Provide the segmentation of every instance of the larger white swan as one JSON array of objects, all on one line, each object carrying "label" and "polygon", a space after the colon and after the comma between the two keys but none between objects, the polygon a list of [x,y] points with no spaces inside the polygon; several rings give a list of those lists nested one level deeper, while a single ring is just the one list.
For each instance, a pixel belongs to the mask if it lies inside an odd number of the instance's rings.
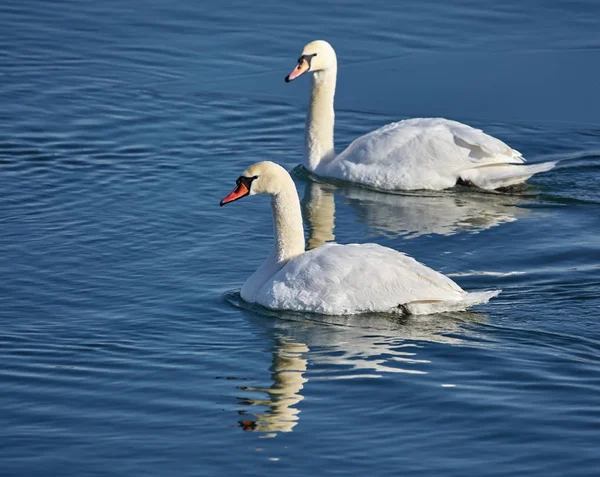
[{"label": "larger white swan", "polygon": [[295,68],[285,79],[288,83],[306,72],[313,72],[312,87],[305,132],[304,164],[307,169],[318,175],[362,184],[380,190],[413,190],[422,189],[439,190],[449,188],[462,183],[489,190],[511,186],[524,182],[534,174],[552,169],[556,162],[549,162],[532,165],[523,165],[525,160],[520,153],[499,140],[462,123],[440,118],[415,118],[389,124],[354,140],[347,149],[336,156],[334,149],[334,100],[337,72],[337,61],[334,49],[327,41],[318,40],[305,45]]},{"label": "larger white swan", "polygon": [[326,245],[306,252],[300,203],[294,182],[284,168],[272,162],[260,162],[249,167],[236,181],[237,187],[221,201],[221,205],[255,194],[271,194],[275,239],[272,254],[244,284],[241,291],[242,300],[272,309],[310,312],[333,315],[355,314],[366,312],[391,312],[417,314],[462,310],[474,305],[486,302],[501,291],[491,291],[468,293],[450,279],[400,252],[374,244]]}]

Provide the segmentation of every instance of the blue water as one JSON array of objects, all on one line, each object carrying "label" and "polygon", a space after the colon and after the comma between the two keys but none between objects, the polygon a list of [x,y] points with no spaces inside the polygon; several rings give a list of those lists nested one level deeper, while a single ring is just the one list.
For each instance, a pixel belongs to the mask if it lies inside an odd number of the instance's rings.
[{"label": "blue water", "polygon": [[[0,472],[7,476],[417,475],[424,476],[597,476],[600,469],[600,4],[595,1],[331,1],[72,1],[4,0],[0,8]],[[401,319],[379,316],[340,318],[268,312],[245,305],[235,293],[270,251],[272,231],[267,197],[255,197],[221,208],[217,206],[249,163],[271,159],[292,170],[303,202],[310,245],[372,241],[406,252],[452,277],[465,289],[503,289],[501,296],[471,312]],[[346,185],[316,182],[295,166],[300,164],[309,81],[284,82],[304,44],[321,37],[336,47],[340,64],[336,102],[336,140],[339,151],[359,135],[399,118],[442,115],[482,128],[520,150],[531,163],[560,159],[557,169],[535,177],[525,191],[512,195],[485,194],[459,188],[441,193],[385,195]]]}]

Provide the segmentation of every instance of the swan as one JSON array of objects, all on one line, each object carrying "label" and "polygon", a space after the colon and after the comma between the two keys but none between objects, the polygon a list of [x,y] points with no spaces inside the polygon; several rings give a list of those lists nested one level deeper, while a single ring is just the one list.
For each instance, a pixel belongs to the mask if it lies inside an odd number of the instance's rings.
[{"label": "swan", "polygon": [[513,186],[524,182],[534,174],[552,169],[556,163],[550,162],[526,166],[521,153],[482,131],[458,122],[441,118],[417,118],[391,123],[354,140],[345,151],[336,156],[334,149],[334,100],[337,72],[337,59],[333,47],[325,41],[319,40],[307,44],[300,55],[297,65],[284,81],[289,82],[308,72],[312,72],[312,88],[305,129],[304,166],[316,175],[357,183],[379,190],[439,190],[453,187],[458,183],[491,190]]},{"label": "swan", "polygon": [[259,162],[247,168],[237,180],[235,189],[220,202],[221,206],[253,194],[271,194],[275,238],[272,253],[244,284],[241,290],[241,298],[247,302],[259,304],[270,309],[317,313],[328,315],[344,315],[371,312],[393,312],[405,314],[426,314],[447,311],[458,311],[487,301],[498,294],[500,290],[468,293],[446,276],[429,268],[403,253],[375,244],[328,244],[306,252],[300,202],[293,179],[284,168],[272,162]]}]

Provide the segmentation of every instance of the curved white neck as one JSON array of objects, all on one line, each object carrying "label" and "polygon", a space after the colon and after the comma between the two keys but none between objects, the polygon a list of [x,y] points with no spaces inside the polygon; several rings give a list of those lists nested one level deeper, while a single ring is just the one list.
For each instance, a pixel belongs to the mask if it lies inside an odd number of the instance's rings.
[{"label": "curved white neck", "polygon": [[306,123],[305,136],[304,166],[311,171],[315,171],[321,161],[327,160],[335,156],[334,145],[334,98],[336,85],[337,65],[334,65],[326,70],[318,71],[313,74],[311,94]]},{"label": "curved white neck", "polygon": [[301,254],[305,251],[305,247],[304,234],[300,203],[295,185],[291,178],[288,175],[289,184],[287,180],[282,186],[281,191],[272,196],[271,204],[273,213],[274,233],[274,244],[272,253],[270,258],[275,261],[278,265],[282,266],[290,260]]},{"label": "curved white neck", "polygon": [[300,203],[294,182],[286,172],[286,177],[282,178],[282,182],[280,190],[272,195],[271,201],[274,229],[274,241],[272,253],[244,284],[241,291],[241,298],[250,302],[254,302],[263,285],[270,279],[290,260],[305,252],[304,234]]}]

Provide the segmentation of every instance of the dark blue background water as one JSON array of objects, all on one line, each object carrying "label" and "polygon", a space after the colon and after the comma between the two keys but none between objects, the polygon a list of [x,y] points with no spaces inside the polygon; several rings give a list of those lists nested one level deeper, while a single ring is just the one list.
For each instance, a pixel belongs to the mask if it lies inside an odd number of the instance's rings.
[{"label": "dark blue background water", "polygon": [[[197,475],[463,475],[595,476],[600,470],[600,93],[600,4],[595,1],[382,1],[362,2],[204,1],[7,1],[0,5],[0,472],[6,476]],[[341,318],[269,313],[244,306],[234,292],[270,252],[272,230],[267,198],[254,198],[220,209],[217,202],[232,189],[236,177],[252,162],[271,159],[291,169],[300,163],[309,80],[283,84],[305,43],[321,37],[336,46],[339,59],[336,136],[339,151],[355,137],[391,121],[414,116],[445,116],[481,127],[519,149],[532,162],[560,158],[559,167],[535,178],[521,195],[499,196],[460,190],[429,194],[382,195],[353,187],[316,184],[296,169],[295,176],[305,206],[310,243],[372,241],[401,250],[452,276],[466,289],[503,288],[501,296],[473,312],[404,319],[381,316]]]}]

